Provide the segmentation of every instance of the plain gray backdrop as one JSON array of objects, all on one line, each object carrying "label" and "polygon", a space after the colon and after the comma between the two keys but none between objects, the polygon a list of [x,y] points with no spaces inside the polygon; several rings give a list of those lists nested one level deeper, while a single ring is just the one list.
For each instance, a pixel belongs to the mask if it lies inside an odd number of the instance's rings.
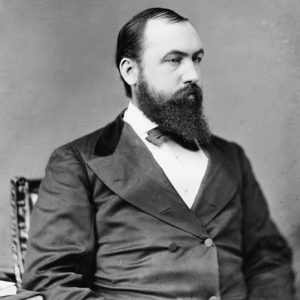
[{"label": "plain gray backdrop", "polygon": [[186,0],[182,1],[96,0],[0,0],[0,246],[0,268],[12,271],[12,259],[10,249],[10,198],[9,181],[12,176],[42,177],[49,156],[55,147],[99,128],[114,118],[128,103],[114,63],[114,50],[119,29],[132,16],[143,9],[154,6],[168,7],[189,18],[199,32],[206,52],[202,67],[202,75],[204,83],[205,110],[213,132],[227,139],[236,141],[244,147],[266,196],[274,219],[294,250],[295,270],[300,270],[300,224],[299,219],[300,205],[299,200],[300,172],[299,168],[300,140],[299,102],[300,88],[300,1],[296,0]]}]

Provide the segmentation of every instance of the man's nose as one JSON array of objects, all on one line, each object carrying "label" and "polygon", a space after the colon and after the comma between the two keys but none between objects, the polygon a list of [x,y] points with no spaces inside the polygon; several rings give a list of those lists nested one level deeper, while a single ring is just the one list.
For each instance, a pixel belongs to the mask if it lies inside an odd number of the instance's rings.
[{"label": "man's nose", "polygon": [[192,61],[188,61],[190,62],[186,62],[185,68],[184,68],[182,76],[182,80],[184,84],[196,83],[201,84],[201,77],[200,66],[196,64]]}]

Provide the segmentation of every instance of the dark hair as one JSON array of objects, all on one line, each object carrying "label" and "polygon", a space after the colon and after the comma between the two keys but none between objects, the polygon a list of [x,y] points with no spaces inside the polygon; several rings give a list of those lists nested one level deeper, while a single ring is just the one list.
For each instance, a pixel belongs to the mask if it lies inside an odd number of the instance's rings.
[{"label": "dark hair", "polygon": [[[145,27],[148,20],[155,19],[165,19],[173,23],[188,21],[188,19],[181,16],[175,12],[169,9],[163,8],[149,8],[139,13],[133,17],[122,27],[118,35],[117,45],[116,49],[115,58],[115,64],[120,73],[119,67],[120,61],[125,57],[132,59],[139,63],[141,57],[143,36]],[[124,84],[127,97],[132,97],[132,93],[131,88],[124,80],[120,74],[122,80]]]}]

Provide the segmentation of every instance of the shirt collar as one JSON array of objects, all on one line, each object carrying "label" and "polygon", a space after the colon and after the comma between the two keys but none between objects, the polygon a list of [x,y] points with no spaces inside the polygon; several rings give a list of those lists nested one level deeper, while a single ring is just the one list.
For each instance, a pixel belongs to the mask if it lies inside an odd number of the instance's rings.
[{"label": "shirt collar", "polygon": [[158,126],[158,125],[147,118],[141,110],[130,101],[127,110],[125,111],[123,119],[126,122],[130,125],[139,136],[143,136],[145,134],[150,130]]}]

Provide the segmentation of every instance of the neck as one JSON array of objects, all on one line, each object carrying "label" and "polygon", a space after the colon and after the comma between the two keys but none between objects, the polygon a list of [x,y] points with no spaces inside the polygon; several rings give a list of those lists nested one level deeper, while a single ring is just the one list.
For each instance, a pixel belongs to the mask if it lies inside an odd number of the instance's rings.
[{"label": "neck", "polygon": [[133,105],[138,108],[139,108],[138,101],[136,96],[133,90],[132,92],[132,98],[130,100]]}]

